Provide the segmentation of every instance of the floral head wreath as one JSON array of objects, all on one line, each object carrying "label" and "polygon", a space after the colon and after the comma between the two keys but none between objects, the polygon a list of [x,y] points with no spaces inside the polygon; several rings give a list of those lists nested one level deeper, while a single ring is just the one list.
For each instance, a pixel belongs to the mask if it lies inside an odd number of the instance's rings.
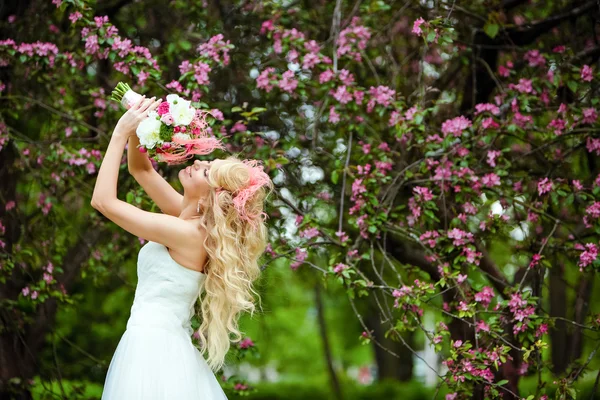
[{"label": "floral head wreath", "polygon": [[[257,227],[259,222],[268,216],[265,212],[255,213],[249,213],[245,206],[247,201],[262,187],[268,185],[270,181],[270,177],[264,172],[262,164],[261,166],[258,160],[242,160],[243,164],[247,167],[250,175],[250,183],[245,187],[240,189],[233,194],[233,202],[234,206],[238,212],[241,219],[247,221],[255,228]],[[218,193],[225,190],[221,186],[215,190]]]}]

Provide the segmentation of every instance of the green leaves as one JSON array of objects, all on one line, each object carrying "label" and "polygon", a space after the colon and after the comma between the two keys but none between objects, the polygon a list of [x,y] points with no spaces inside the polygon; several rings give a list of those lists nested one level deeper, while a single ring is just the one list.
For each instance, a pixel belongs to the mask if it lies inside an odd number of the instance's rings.
[{"label": "green leaves", "polygon": [[331,179],[332,183],[337,184],[339,179],[339,172],[336,170],[334,170],[331,174]]},{"label": "green leaves", "polygon": [[492,23],[488,22],[484,25],[484,32],[492,39],[496,37],[499,31],[500,26],[496,23]]}]

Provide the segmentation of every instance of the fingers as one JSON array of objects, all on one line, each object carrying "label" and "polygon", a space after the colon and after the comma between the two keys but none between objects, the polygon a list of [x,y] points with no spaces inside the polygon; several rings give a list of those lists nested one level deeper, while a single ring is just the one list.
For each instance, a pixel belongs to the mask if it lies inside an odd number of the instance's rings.
[{"label": "fingers", "polygon": [[144,99],[146,100],[142,103],[141,104],[139,110],[142,114],[143,113],[147,111],[149,106],[154,102],[155,96],[151,97],[153,98]]},{"label": "fingers", "polygon": [[163,99],[159,99],[155,101],[148,107],[147,111],[149,112],[154,110],[161,104],[162,100]]},{"label": "fingers", "polygon": [[131,106],[130,110],[135,110],[139,109],[142,103],[146,100],[146,96],[144,95],[143,95]]}]

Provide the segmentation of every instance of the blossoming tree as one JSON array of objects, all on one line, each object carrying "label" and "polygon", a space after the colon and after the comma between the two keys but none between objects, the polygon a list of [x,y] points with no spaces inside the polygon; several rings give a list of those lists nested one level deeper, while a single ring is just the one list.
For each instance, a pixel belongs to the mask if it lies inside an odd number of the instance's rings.
[{"label": "blossoming tree", "polygon": [[[217,1],[206,4],[172,0],[170,13],[126,1],[92,10],[81,0],[26,1],[1,11],[3,34],[16,28],[17,36],[0,41],[1,208],[3,258],[0,274],[3,321],[17,321],[2,327],[1,351],[15,359],[25,359],[43,347],[42,336],[61,302],[73,301],[69,289],[83,264],[97,272],[105,267],[88,250],[110,240],[98,218],[79,210],[79,217],[98,226],[54,248],[54,227],[68,227],[66,217],[89,204],[90,187],[101,158],[98,141],[106,135],[120,112],[105,96],[118,80],[130,79],[140,92],[165,90],[191,98],[199,107],[213,110],[215,133],[224,136],[230,150],[264,160],[279,189],[271,210],[272,241],[266,260],[287,257],[293,270],[308,269],[344,286],[364,332],[359,339],[381,350],[394,341],[399,346],[385,352],[397,358],[417,352],[411,338],[418,334],[443,357],[441,366],[427,364],[448,392],[447,399],[480,398],[545,398],[550,395],[547,376],[552,373],[562,399],[575,396],[574,387],[586,372],[598,367],[600,312],[594,286],[599,284],[598,236],[600,229],[600,128],[598,122],[598,38],[592,26],[599,11],[596,1],[549,2],[536,0],[403,2],[388,1],[280,2]],[[28,363],[15,368],[2,364],[2,392],[33,376],[35,367]],[[360,305],[367,300],[374,303],[383,322],[376,326],[361,315]],[[535,393],[519,393],[519,379],[530,374],[539,377]],[[44,15],[40,10],[53,13],[42,31],[32,28],[33,12]],[[282,214],[294,218],[298,232],[291,241]],[[36,182],[41,197],[28,198],[24,183]],[[433,328],[424,323],[425,314],[436,317]],[[115,250],[127,243],[124,238],[108,247]]]}]

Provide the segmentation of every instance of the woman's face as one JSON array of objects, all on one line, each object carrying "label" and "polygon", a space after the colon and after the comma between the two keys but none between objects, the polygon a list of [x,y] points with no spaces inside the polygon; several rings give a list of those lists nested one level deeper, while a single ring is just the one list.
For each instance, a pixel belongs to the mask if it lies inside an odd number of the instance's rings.
[{"label": "woman's face", "polygon": [[186,192],[193,197],[205,197],[210,191],[210,187],[207,180],[210,169],[214,162],[215,161],[205,161],[195,160],[192,164],[187,167],[180,170],[178,176],[181,182],[185,192]]}]

